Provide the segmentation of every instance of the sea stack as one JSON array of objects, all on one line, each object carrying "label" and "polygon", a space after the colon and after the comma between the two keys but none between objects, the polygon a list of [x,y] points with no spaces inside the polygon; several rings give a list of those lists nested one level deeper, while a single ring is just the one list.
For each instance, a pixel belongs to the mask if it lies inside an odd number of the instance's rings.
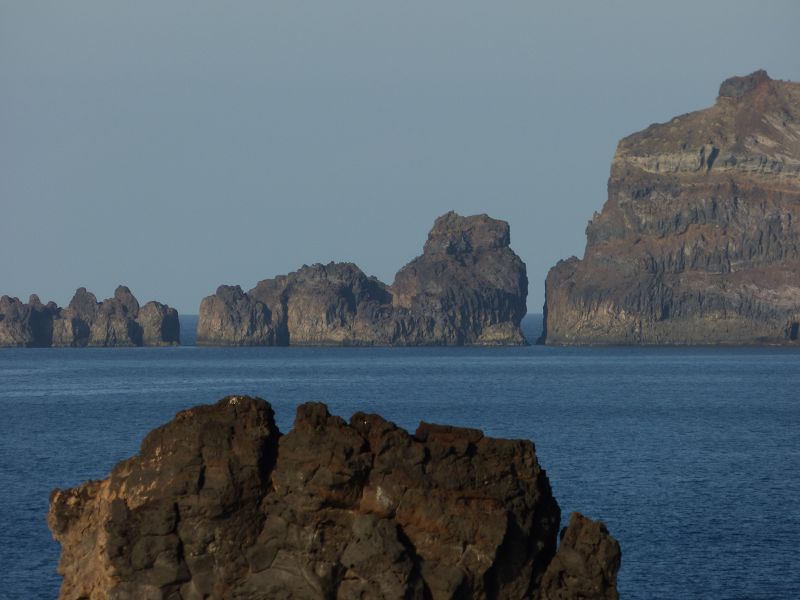
[{"label": "sea stack", "polygon": [[422,423],[413,435],[377,415],[357,413],[348,422],[330,414],[323,403],[299,405],[293,429],[283,436],[277,429],[270,404],[257,398],[230,396],[215,404],[182,411],[174,420],[146,435],[138,455],[119,463],[106,479],[51,493],[48,523],[60,546],[61,599],[106,598],[258,599],[263,598],[507,599],[516,598],[616,600],[620,547],[602,524],[574,513],[562,535],[561,548],[557,548],[561,512],[530,441],[493,439],[476,430]]},{"label": "sea stack", "polygon": [[32,295],[26,305],[16,298],[0,297],[0,346],[13,347],[86,347],[164,346],[180,344],[180,331],[177,310],[152,300],[142,307],[127,286],[118,286],[113,297],[99,303],[94,294],[81,287],[76,292],[67,308],[58,307],[53,301],[44,306],[36,295]]},{"label": "sea stack", "polygon": [[526,343],[520,329],[520,321],[526,312],[527,280],[525,263],[510,249],[510,231],[508,223],[482,215],[464,217],[450,211],[436,220],[421,254],[398,272],[392,286],[366,274],[354,263],[333,263],[305,266],[290,274],[261,281],[245,294],[239,286],[221,286],[214,295],[203,299],[199,313],[197,344],[202,345],[275,345],[347,346],[384,345],[520,345]]},{"label": "sea stack", "polygon": [[583,259],[573,258],[559,262],[547,275],[543,340],[549,344],[796,344],[800,322],[800,83],[772,80],[764,70],[723,81],[713,107],[677,117],[625,138],[619,144],[611,166],[607,202],[586,228],[587,243]]}]

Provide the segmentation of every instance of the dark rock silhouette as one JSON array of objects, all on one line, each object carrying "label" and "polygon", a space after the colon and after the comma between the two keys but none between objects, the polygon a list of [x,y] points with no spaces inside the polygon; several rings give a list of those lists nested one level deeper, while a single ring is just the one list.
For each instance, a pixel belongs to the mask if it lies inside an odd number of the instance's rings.
[{"label": "dark rock silhouette", "polygon": [[621,561],[621,550],[618,543],[609,533],[603,524],[589,519],[578,513],[572,513],[568,526],[562,531],[559,549],[547,568],[541,583],[539,600],[562,600],[588,598],[608,600],[618,600],[616,577]]},{"label": "dark rock silhouette", "polygon": [[377,415],[356,413],[349,422],[329,414],[323,403],[298,406],[294,429],[282,436],[275,425],[271,407],[261,399],[231,396],[211,405],[186,410],[144,438],[139,455],[119,463],[106,479],[52,492],[48,524],[61,545],[62,599],[99,598],[253,599],[258,598],[533,598],[583,598],[587,600],[615,598],[619,547],[602,525],[574,516],[556,553],[560,511],[530,441],[488,439],[480,431],[421,423],[414,436]]},{"label": "dark rock silhouette", "polygon": [[554,266],[547,276],[544,341],[554,344],[707,344],[796,343],[800,313],[800,106],[800,84],[771,80],[763,70],[747,76],[731,78],[722,83],[715,106],[652,126],[621,141],[612,163],[607,202],[587,226],[587,244],[583,259],[571,258]]},{"label": "dark rock silhouette", "polygon": [[44,306],[36,295],[32,295],[28,303],[24,304],[17,299],[4,296],[0,300],[0,346],[34,347],[133,346],[178,345],[180,338],[177,310],[153,301],[140,308],[138,301],[126,286],[118,286],[113,298],[98,302],[94,294],[82,287],[78,289],[67,308],[60,308],[53,301]]},{"label": "dark rock silhouette", "polygon": [[526,311],[527,281],[525,265],[509,247],[510,236],[508,223],[483,215],[464,217],[451,212],[436,219],[422,254],[398,272],[393,285],[389,286],[365,274],[353,263],[333,263],[307,266],[287,275],[261,281],[246,294],[237,287],[221,286],[215,295],[204,298],[199,311],[198,344],[212,345],[516,345],[526,343],[519,326]]}]

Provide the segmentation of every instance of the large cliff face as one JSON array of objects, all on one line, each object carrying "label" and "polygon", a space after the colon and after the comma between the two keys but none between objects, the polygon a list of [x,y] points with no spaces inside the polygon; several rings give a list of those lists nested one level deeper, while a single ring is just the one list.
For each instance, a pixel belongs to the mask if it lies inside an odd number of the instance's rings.
[{"label": "large cliff face", "polygon": [[52,492],[48,524],[63,548],[58,570],[64,577],[60,595],[63,600],[166,598],[173,600],[291,598],[383,599],[518,598],[616,600],[616,575],[620,562],[619,545],[600,524],[574,514],[556,551],[560,512],[531,442],[487,438],[479,431],[422,423],[413,435],[378,416],[358,413],[348,422],[329,414],[324,404],[300,405],[292,432],[281,436],[268,403],[250,397],[228,397],[215,404],[180,412],[172,422],[151,432],[143,441],[139,455],[118,464],[106,479]]},{"label": "large cliff face", "polygon": [[621,141],[613,160],[606,204],[587,226],[587,244],[583,260],[573,258],[560,262],[547,274],[544,341],[555,344],[710,344],[795,343],[800,321],[800,84],[772,80],[761,70],[748,76],[731,78],[722,84],[715,105],[707,109],[677,117],[667,123],[654,125]]},{"label": "large cliff face", "polygon": [[510,237],[508,224],[483,215],[463,217],[451,212],[436,220],[422,254],[398,272],[391,287],[365,274],[353,263],[333,263],[307,266],[287,275],[261,281],[246,294],[237,287],[223,286],[201,302],[198,324],[198,343],[208,345],[466,345],[513,345],[526,343],[518,326],[526,311],[527,281],[525,265],[509,247]]},{"label": "large cliff face", "polygon": [[67,308],[58,307],[53,301],[44,306],[36,295],[32,295],[26,305],[17,299],[4,296],[0,299],[0,346],[32,347],[135,346],[162,346],[179,344],[180,338],[178,315],[176,310],[153,300],[141,307],[127,286],[118,286],[113,297],[98,303],[95,295],[83,288],[79,288]]}]

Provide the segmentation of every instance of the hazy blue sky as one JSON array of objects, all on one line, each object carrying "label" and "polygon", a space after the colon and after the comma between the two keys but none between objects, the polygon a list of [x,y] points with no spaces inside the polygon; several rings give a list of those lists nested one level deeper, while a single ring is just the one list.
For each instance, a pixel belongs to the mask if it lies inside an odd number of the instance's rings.
[{"label": "hazy blue sky", "polygon": [[722,79],[765,67],[774,78],[800,80],[799,0],[748,2],[731,0],[501,2],[445,1],[220,1],[0,0],[0,292],[27,298],[32,291],[64,305],[81,284],[104,298],[122,281],[143,301],[156,298],[189,313],[220,283],[238,283],[247,289],[260,279],[293,270],[304,263],[350,260],[389,283],[399,267],[419,253],[434,217],[450,209],[466,214],[484,212],[511,222],[512,246],[528,265],[531,313],[541,311],[546,272],[558,259],[583,253],[585,224],[604,202],[609,165],[618,139],[651,123],[712,104]]}]

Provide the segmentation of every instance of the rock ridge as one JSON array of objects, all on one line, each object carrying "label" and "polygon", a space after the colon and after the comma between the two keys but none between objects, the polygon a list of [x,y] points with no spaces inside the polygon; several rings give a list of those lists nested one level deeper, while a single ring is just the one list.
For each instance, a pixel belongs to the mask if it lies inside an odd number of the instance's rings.
[{"label": "rock ridge", "polygon": [[141,307],[128,287],[120,285],[115,290],[114,297],[98,302],[96,296],[83,287],[78,288],[67,308],[61,308],[53,302],[42,304],[38,296],[32,294],[27,304],[5,295],[0,298],[0,347],[74,347],[159,346],[176,345],[180,343],[180,329],[177,310],[153,300]]},{"label": "rock ridge", "polygon": [[422,254],[397,272],[392,286],[366,274],[354,263],[336,263],[305,265],[295,272],[262,281],[246,293],[238,286],[220,286],[215,294],[204,298],[199,309],[197,340],[198,345],[302,345],[325,346],[406,345],[520,345],[526,343],[519,326],[526,312],[527,278],[525,265],[510,247],[510,230],[508,223],[482,215],[464,217],[451,211],[435,220]]},{"label": "rock ridge", "polygon": [[299,405],[293,429],[285,435],[277,431],[271,406],[259,398],[228,396],[217,403],[188,409],[144,437],[139,454],[118,464],[106,479],[51,493],[48,524],[62,548],[58,570],[64,577],[59,597],[64,600],[162,598],[171,600],[285,598],[348,598],[423,599],[466,598],[617,599],[616,575],[620,562],[620,547],[602,524],[573,513],[557,548],[560,510],[530,441],[486,438],[481,431],[422,423],[413,435],[375,414],[355,413],[349,422],[330,414],[323,403]]},{"label": "rock ridge", "polygon": [[718,98],[712,107],[680,116],[624,138],[617,147],[608,183],[608,198],[600,213],[595,213],[586,230],[587,242],[583,258],[562,260],[549,271],[546,283],[545,322],[542,340],[551,344],[796,344],[800,314],[800,114],[800,84],[773,80],[762,70],[746,76],[729,78],[721,84]]}]

